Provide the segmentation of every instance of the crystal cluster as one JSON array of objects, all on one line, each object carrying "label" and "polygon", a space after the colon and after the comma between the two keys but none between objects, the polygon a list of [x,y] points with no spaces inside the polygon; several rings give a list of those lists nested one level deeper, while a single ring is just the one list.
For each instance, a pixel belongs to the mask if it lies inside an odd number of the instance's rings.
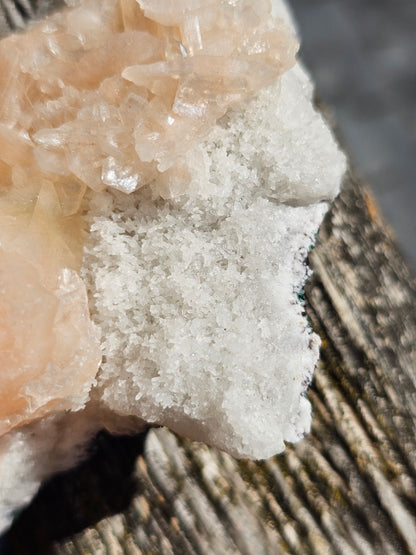
[{"label": "crystal cluster", "polygon": [[[22,36],[12,36],[0,44],[0,89],[3,93],[0,108],[0,151],[5,152],[6,162],[15,164],[19,155],[37,169],[79,183],[79,194],[84,184],[96,191],[111,186],[129,193],[162,175],[176,191],[186,183],[186,169],[180,160],[193,143],[205,137],[217,119],[231,107],[238,106],[260,89],[273,83],[279,75],[294,63],[296,44],[284,24],[270,17],[269,0],[231,2],[227,0],[182,1],[112,0],[83,0],[79,6],[50,18]],[[78,201],[75,191],[71,191],[72,203]]]},{"label": "crystal cluster", "polygon": [[127,194],[158,179],[159,191],[169,196],[183,191],[190,179],[183,157],[196,141],[200,141],[229,108],[239,106],[259,89],[270,84],[293,63],[296,45],[283,23],[271,18],[268,0],[229,2],[225,0],[166,2],[148,2],[144,0],[84,0],[33,27],[26,34],[11,36],[0,43],[0,246],[1,268],[0,281],[1,355],[0,396],[0,434],[17,425],[56,410],[81,407],[86,400],[101,359],[100,346],[89,317],[85,287],[77,273],[81,266],[84,235],[81,211],[86,209],[85,192],[113,187]]},{"label": "crystal cluster", "polygon": [[319,341],[306,322],[299,293],[309,272],[305,260],[324,214],[339,188],[346,163],[323,119],[313,108],[311,82],[299,63],[293,66],[296,43],[289,33],[290,19],[282,0],[197,0],[67,0],[69,7],[22,34],[0,42],[0,529],[6,527],[15,508],[27,503],[47,476],[77,462],[91,436],[104,426],[114,432],[138,431],[144,422],[166,425],[179,433],[207,442],[238,457],[265,458],[284,449],[284,441],[296,441],[310,428],[311,416],[305,393],[318,357]]},{"label": "crystal cluster", "polygon": [[310,84],[299,66],[282,77],[281,82],[265,90],[243,111],[231,113],[218,123],[200,149],[194,147],[184,158],[192,178],[186,194],[166,201],[154,198],[155,188],[144,188],[128,196],[112,189],[95,195],[87,217],[90,228],[82,273],[89,289],[91,314],[102,333],[103,362],[91,395],[113,413],[126,416],[136,414],[146,421],[169,426],[180,434],[215,445],[238,457],[265,458],[283,450],[285,441],[296,441],[310,428],[310,406],[304,395],[318,357],[319,341],[308,325],[298,296],[307,276],[306,257],[330,200],[338,190],[345,163],[320,116],[312,109]]},{"label": "crystal cluster", "polygon": [[81,265],[83,236],[82,220],[69,206],[75,201],[64,198],[70,193],[62,184],[58,186],[41,174],[24,166],[26,158],[17,161],[22,165],[11,166],[4,163],[4,158],[21,155],[16,148],[11,148],[9,153],[6,148],[0,151],[0,205],[0,435],[17,426],[50,413],[66,409],[78,409],[84,406],[101,360],[101,352],[98,337],[90,319],[85,286],[78,274]]}]

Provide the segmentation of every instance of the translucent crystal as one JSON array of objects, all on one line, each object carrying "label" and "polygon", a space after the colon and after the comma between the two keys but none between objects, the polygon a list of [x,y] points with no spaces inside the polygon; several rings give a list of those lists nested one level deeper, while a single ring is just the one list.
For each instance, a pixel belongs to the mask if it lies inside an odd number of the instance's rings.
[{"label": "translucent crystal", "polygon": [[0,435],[12,428],[44,415],[67,409],[76,410],[84,406],[101,360],[101,352],[97,335],[90,320],[85,286],[78,274],[82,259],[83,223],[78,213],[85,188],[82,183],[70,179],[53,183],[40,174],[32,173],[21,167],[2,164],[0,170]]},{"label": "translucent crystal", "polygon": [[56,289],[52,290],[45,286],[35,267],[18,254],[0,248],[0,364],[2,371],[0,375],[0,436],[14,427],[51,413],[69,409],[76,410],[84,406],[101,358],[101,354],[96,334],[88,318],[88,307],[85,286],[75,271],[67,270],[61,271]]},{"label": "translucent crystal", "polygon": [[[297,46],[284,24],[270,16],[270,3],[263,1],[254,7],[246,0],[231,3],[226,0],[135,1],[131,0],[83,0],[74,8],[55,15],[23,35],[10,37],[0,42],[0,148],[0,157],[8,163],[16,164],[19,158],[25,160],[24,165],[36,163],[43,172],[58,175],[73,175],[95,191],[111,186],[128,193],[152,181],[161,173],[171,171],[172,175],[165,179],[175,190],[175,168],[191,142],[200,141],[228,108],[240,105],[257,91],[270,84],[293,63]],[[117,172],[108,171],[109,160]],[[126,173],[136,178],[119,178]]]}]

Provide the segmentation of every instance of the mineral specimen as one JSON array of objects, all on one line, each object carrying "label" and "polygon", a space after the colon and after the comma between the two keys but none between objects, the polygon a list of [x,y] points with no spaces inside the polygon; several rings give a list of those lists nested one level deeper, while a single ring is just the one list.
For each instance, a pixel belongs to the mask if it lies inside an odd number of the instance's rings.
[{"label": "mineral specimen", "polygon": [[104,426],[115,432],[141,428],[144,422],[163,424],[192,438],[206,441],[239,457],[264,458],[284,449],[284,441],[296,441],[310,426],[310,406],[304,395],[318,356],[319,343],[304,318],[298,294],[308,273],[304,260],[330,200],[337,194],[345,162],[321,117],[312,108],[312,86],[301,67],[293,62],[297,44],[287,29],[288,16],[282,1],[273,2],[273,13],[287,19],[271,17],[269,0],[83,0],[70,2],[70,7],[23,33],[0,42],[0,416],[0,528],[6,526],[14,508],[27,502],[47,475],[74,463],[91,435]]},{"label": "mineral specimen", "polygon": [[[79,270],[82,254],[82,219],[78,216],[87,187],[99,191],[108,186],[129,193],[157,179],[165,184],[164,193],[170,195],[184,188],[189,181],[188,170],[182,159],[194,142],[204,137],[228,108],[239,105],[257,90],[272,83],[293,61],[296,44],[283,24],[267,16],[268,1],[261,0],[253,6],[247,0],[233,5],[226,1],[185,2],[181,5],[130,0],[84,0],[79,6],[48,19],[23,35],[16,35],[0,42],[0,180],[3,188],[0,199],[0,240],[9,254],[26,257],[34,268],[4,261],[2,295],[7,303],[2,310],[2,325],[5,334],[3,371],[0,377],[0,398],[9,398],[0,414],[9,424],[0,425],[0,432],[52,410],[72,407],[65,399],[73,396],[77,390],[87,390],[98,369],[100,357],[83,298],[82,284],[74,273],[70,277],[66,269]],[[57,283],[70,278],[79,293],[71,298],[80,321],[61,329],[61,342],[52,341],[56,324],[47,308],[47,293],[51,303],[63,303]],[[39,315],[38,335],[32,337],[41,358],[33,355],[31,343],[25,339],[35,324],[26,300],[18,298],[22,284],[32,288],[33,308]],[[42,381],[53,373],[60,383],[58,404],[53,399],[55,387],[45,394]],[[64,344],[71,348],[58,364],[52,351],[64,350]],[[27,316],[17,318],[10,308],[17,312],[21,301]],[[13,283],[15,273],[22,271],[20,287]],[[78,332],[81,328],[83,346],[79,345]],[[50,310],[69,310],[58,305]],[[67,373],[71,379],[65,392]],[[79,366],[79,372],[73,372],[73,364]],[[41,400],[32,397],[38,390]],[[48,292],[40,293],[42,285]],[[44,305],[45,315],[38,307]]]}]

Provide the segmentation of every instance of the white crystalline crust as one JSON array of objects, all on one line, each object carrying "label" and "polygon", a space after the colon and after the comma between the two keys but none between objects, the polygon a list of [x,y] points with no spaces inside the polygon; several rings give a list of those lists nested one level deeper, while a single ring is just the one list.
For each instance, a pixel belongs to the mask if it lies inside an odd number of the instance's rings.
[{"label": "white crystalline crust", "polygon": [[303,394],[318,358],[318,340],[308,326],[297,298],[307,275],[305,259],[328,204],[337,191],[345,163],[321,119],[311,108],[309,83],[299,67],[282,78],[282,83],[264,91],[243,114],[231,114],[221,121],[202,148],[187,155],[194,177],[189,193],[170,201],[154,201],[154,188],[127,196],[113,191],[96,196],[89,214],[91,229],[86,248],[84,275],[89,287],[93,319],[101,329],[104,359],[93,398],[103,400],[107,407],[120,414],[137,414],[146,421],[167,425],[179,433],[208,442],[239,457],[266,458],[284,449],[284,441],[296,441],[310,426],[310,407]]},{"label": "white crystalline crust", "polygon": [[[297,298],[307,274],[305,259],[330,200],[337,194],[346,163],[320,115],[313,110],[311,82],[298,64],[276,86],[264,91],[241,113],[229,114],[217,125],[204,144],[187,155],[193,179],[189,194],[165,202],[157,197],[157,189],[144,189],[129,197],[117,192],[100,194],[93,199],[88,218],[91,230],[86,248],[83,275],[88,284],[93,318],[101,332],[104,358],[92,396],[93,407],[75,415],[61,415],[11,432],[0,440],[0,529],[8,525],[16,508],[28,502],[47,475],[72,464],[80,457],[81,447],[101,425],[96,403],[106,412],[105,425],[120,431],[119,421],[108,419],[108,409],[122,416],[134,414],[147,421],[164,424],[185,435],[206,441],[239,457],[264,458],[284,449],[284,441],[295,441],[310,428],[310,405],[304,394],[318,357],[318,339],[309,328]],[[277,0],[274,8],[285,14],[283,3]]]}]

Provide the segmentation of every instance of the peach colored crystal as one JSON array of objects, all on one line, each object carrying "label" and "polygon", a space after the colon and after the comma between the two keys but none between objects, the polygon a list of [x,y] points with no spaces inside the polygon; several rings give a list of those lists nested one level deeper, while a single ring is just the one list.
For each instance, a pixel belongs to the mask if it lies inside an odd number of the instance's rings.
[{"label": "peach colored crystal", "polygon": [[63,197],[62,184],[53,183],[40,174],[29,173],[17,165],[12,169],[0,164],[1,174],[0,213],[0,435],[13,427],[58,410],[83,408],[101,360],[101,352],[97,336],[89,317],[86,289],[77,272],[82,259],[82,218],[78,215],[69,213],[69,205]]},{"label": "peach colored crystal", "polygon": [[19,425],[54,411],[80,408],[84,406],[101,358],[101,354],[96,337],[88,319],[88,306],[84,285],[76,272],[66,269],[61,272],[57,289],[51,290],[44,286],[36,269],[21,256],[0,249],[0,364],[2,369],[0,383],[0,435]]},{"label": "peach colored crystal", "polygon": [[24,34],[9,37],[0,44],[0,433],[54,411],[82,408],[101,361],[99,344],[89,317],[85,286],[77,275],[82,263],[83,227],[81,213],[86,207],[85,192],[89,188],[96,192],[110,186],[128,193],[157,179],[169,196],[187,185],[187,172],[180,159],[196,141],[200,141],[227,110],[240,105],[261,88],[272,84],[280,74],[294,63],[296,44],[282,23],[271,18],[269,0],[85,0],[47,19]]},{"label": "peach colored crystal", "polygon": [[25,165],[36,165],[44,172],[74,178],[97,191],[109,185],[128,193],[152,180],[162,172],[168,181],[183,180],[183,169],[179,167],[181,157],[193,143],[205,136],[217,119],[231,107],[237,106],[261,88],[273,83],[280,74],[293,64],[296,45],[285,26],[271,17],[269,0],[135,0],[85,0],[77,7],[54,16],[23,35],[10,37],[0,43],[0,149],[7,163],[25,159]]}]

